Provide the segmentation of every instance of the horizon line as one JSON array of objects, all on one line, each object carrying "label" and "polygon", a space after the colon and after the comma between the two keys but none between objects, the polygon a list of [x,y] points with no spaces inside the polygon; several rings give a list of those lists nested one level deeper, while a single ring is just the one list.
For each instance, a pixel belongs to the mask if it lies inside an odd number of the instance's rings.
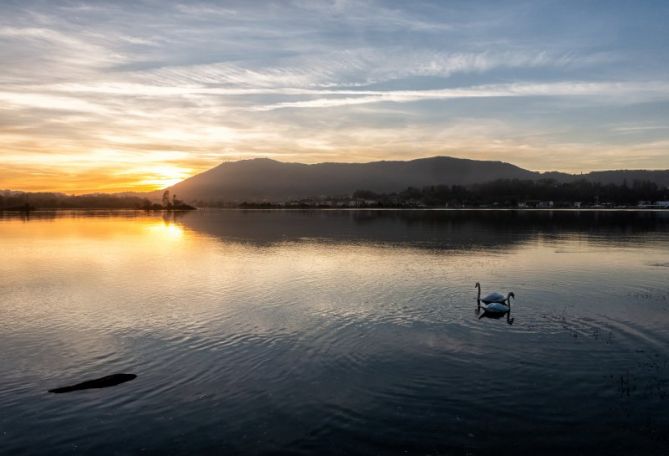
[{"label": "horizon line", "polygon": [[16,188],[0,188],[0,193],[7,192],[34,193],[48,193],[77,196],[98,195],[148,194],[170,189],[190,179],[213,170],[223,165],[236,163],[258,161],[269,161],[282,164],[311,166],[326,165],[362,165],[378,163],[409,163],[419,161],[438,159],[445,159],[483,163],[494,163],[510,165],[525,171],[541,174],[561,174],[573,176],[587,175],[595,173],[616,172],[658,172],[669,171],[668,168],[651,169],[647,168],[622,168],[573,172],[554,170],[535,170],[522,167],[511,162],[500,160],[482,160],[444,155],[433,155],[405,160],[376,160],[360,162],[328,161],[309,163],[279,160],[265,156],[232,160],[225,160],[207,169],[193,174],[169,186],[157,187],[151,190],[136,190],[108,191],[100,190],[96,191],[72,192],[53,190],[24,190]]}]

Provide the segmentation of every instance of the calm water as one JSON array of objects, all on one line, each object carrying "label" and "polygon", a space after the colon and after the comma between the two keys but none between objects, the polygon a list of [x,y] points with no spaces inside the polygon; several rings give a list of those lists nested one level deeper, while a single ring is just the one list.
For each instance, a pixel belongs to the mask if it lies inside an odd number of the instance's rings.
[{"label": "calm water", "polygon": [[[669,212],[304,211],[200,211],[173,218],[141,213],[39,214],[27,218],[0,217],[0,450],[4,454],[436,454],[522,454],[534,449],[546,453],[666,454],[669,450]],[[485,292],[515,290],[511,319],[477,318],[474,285],[479,280]],[[109,388],[53,395],[46,390],[118,372],[138,374],[136,380]]]}]

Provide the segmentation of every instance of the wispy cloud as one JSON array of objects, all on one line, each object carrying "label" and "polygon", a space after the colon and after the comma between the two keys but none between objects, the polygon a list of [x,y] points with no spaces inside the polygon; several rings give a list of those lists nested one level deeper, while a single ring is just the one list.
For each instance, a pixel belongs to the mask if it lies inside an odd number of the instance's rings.
[{"label": "wispy cloud", "polygon": [[[635,101],[669,99],[669,84],[662,82],[630,83],[618,83],[612,82],[602,83],[564,82],[556,83],[528,83],[520,84],[516,83],[497,85],[485,85],[466,88],[430,90],[365,91],[354,92],[348,91],[331,91],[329,95],[348,95],[344,97],[317,98],[303,101],[283,102],[251,108],[252,110],[263,111],[290,108],[324,108],[384,102],[402,103],[429,100],[443,100],[477,98],[508,97],[563,97],[574,96],[605,97],[604,102],[621,102],[625,97],[634,96]],[[351,97],[352,93],[359,96]]]}]

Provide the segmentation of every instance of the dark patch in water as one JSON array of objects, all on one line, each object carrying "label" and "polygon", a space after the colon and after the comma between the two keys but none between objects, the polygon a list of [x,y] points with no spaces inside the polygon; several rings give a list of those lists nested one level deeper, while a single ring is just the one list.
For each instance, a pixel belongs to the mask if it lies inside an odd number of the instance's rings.
[{"label": "dark patch in water", "polygon": [[51,393],[64,393],[88,389],[104,388],[113,386],[133,380],[138,376],[134,374],[113,374],[111,375],[92,380],[85,381],[81,383],[70,386],[63,387],[47,390]]}]

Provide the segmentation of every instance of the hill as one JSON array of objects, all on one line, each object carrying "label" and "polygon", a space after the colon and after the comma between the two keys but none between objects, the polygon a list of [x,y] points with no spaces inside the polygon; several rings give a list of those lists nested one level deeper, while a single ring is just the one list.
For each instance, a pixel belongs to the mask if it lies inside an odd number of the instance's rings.
[{"label": "hill", "polygon": [[446,157],[433,157],[408,161],[384,161],[364,163],[324,163],[314,164],[286,163],[268,159],[255,159],[224,163],[212,169],[185,180],[171,187],[170,191],[186,201],[223,201],[230,202],[253,201],[282,201],[313,197],[349,195],[359,188],[381,193],[397,192],[407,188],[446,184],[451,185],[468,185],[500,179],[536,179],[542,175],[505,162],[489,161],[479,161]]},{"label": "hill", "polygon": [[[620,185],[637,181],[650,181],[662,188],[669,187],[669,170],[629,170],[597,171],[584,174],[571,174],[560,172],[541,173],[523,169],[512,164],[496,161],[480,161],[447,157],[432,157],[407,161],[383,161],[364,163],[327,163],[311,164],[289,163],[263,158],[222,163],[214,168],[185,180],[169,188],[172,193],[189,202],[275,202],[328,196],[332,197],[350,195],[357,190],[367,190],[378,193],[400,192],[410,187],[420,188],[435,185],[459,185],[466,186],[504,179],[535,180],[542,179],[552,179],[558,182],[572,182],[583,179],[595,183]],[[159,196],[162,191],[154,193],[153,197]]]}]

